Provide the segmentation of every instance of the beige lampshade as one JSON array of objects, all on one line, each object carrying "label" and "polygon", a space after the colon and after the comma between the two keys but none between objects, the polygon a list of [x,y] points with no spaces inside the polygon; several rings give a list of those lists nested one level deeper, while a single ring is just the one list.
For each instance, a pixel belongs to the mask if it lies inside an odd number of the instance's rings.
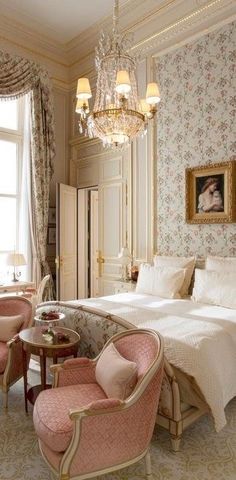
[{"label": "beige lampshade", "polygon": [[76,97],[79,99],[88,99],[92,97],[92,95],[89,80],[88,78],[79,78],[77,84],[77,90]]},{"label": "beige lampshade", "polygon": [[26,265],[26,261],[24,255],[19,253],[9,253],[7,256],[6,260],[6,264],[9,266],[15,266],[13,267],[20,266]]},{"label": "beige lampshade", "polygon": [[78,98],[76,104],[75,112],[79,114],[83,113],[85,111],[87,113],[89,113],[89,105],[88,100],[84,99],[85,100]]},{"label": "beige lampshade", "polygon": [[118,257],[123,265],[128,265],[131,261],[132,257],[130,252],[128,248],[129,247],[122,247],[121,251],[118,255]]},{"label": "beige lampshade", "polygon": [[160,94],[159,89],[157,83],[153,82],[147,85],[146,96],[146,102],[149,104],[156,104],[160,102]]},{"label": "beige lampshade", "polygon": [[121,70],[117,72],[116,81],[116,86],[115,88],[117,93],[123,94],[128,93],[129,93],[131,89],[131,84],[129,74],[128,72],[124,70]]}]

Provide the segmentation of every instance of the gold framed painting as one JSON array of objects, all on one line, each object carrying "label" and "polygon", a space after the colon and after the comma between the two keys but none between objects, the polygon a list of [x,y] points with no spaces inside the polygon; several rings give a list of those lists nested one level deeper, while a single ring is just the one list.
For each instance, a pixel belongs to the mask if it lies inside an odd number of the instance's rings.
[{"label": "gold framed painting", "polygon": [[218,163],[206,166],[202,166],[194,168],[186,168],[186,222],[194,224],[201,223],[231,223],[236,222],[236,161],[229,161],[222,163]]}]

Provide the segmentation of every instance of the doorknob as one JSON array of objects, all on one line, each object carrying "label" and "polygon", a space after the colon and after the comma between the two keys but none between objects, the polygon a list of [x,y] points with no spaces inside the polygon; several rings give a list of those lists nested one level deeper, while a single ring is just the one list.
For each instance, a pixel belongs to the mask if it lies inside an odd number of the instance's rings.
[{"label": "doorknob", "polygon": [[97,260],[98,265],[99,277],[103,276],[102,275],[102,265],[105,261],[103,255],[102,257],[101,251],[98,251],[98,255]]},{"label": "doorknob", "polygon": [[63,257],[59,256],[58,255],[55,259],[56,268],[59,269],[59,267],[63,267]]}]

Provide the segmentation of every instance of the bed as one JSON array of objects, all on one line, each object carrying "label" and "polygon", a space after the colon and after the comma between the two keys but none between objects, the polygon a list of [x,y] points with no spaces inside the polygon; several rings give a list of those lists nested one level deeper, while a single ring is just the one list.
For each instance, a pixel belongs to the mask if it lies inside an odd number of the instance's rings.
[{"label": "bed", "polygon": [[185,428],[209,411],[213,417],[216,431],[221,430],[226,422],[224,409],[227,404],[236,394],[236,310],[207,304],[194,302],[189,299],[164,299],[157,296],[137,293],[124,293],[105,297],[67,302],[47,302],[39,306],[37,312],[49,310],[55,307],[66,315],[64,325],[77,331],[81,335],[80,354],[92,357],[96,356],[108,339],[117,332],[130,328],[151,328],[159,331],[164,338],[165,350],[165,371],[157,419],[157,423],[168,430],[171,436],[172,448],[178,451],[182,434]]}]

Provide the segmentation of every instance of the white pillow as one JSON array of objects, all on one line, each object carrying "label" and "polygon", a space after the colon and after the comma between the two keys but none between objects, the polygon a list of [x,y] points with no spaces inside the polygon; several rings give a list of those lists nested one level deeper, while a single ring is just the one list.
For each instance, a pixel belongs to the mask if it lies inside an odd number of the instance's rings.
[{"label": "white pillow", "polygon": [[96,380],[109,398],[125,399],[130,395],[137,381],[137,366],[135,362],[132,362],[122,357],[115,347],[113,343],[110,343],[102,353],[97,363],[95,371]]},{"label": "white pillow", "polygon": [[236,274],[236,258],[234,257],[225,257],[211,256],[207,256],[205,269],[206,268],[207,270],[211,270],[223,272],[231,272]]},{"label": "white pillow", "polygon": [[182,287],[184,281],[185,275],[185,269],[180,269],[169,267],[158,267],[152,266],[148,264],[142,264],[139,273],[136,289],[136,293],[142,293],[146,294],[155,295],[165,298],[181,298],[179,293]]},{"label": "white pillow", "polygon": [[195,279],[192,297],[191,297],[193,301],[204,303],[222,306],[228,308],[236,309],[236,274],[227,272],[221,272],[206,270],[195,269]]},{"label": "white pillow", "polygon": [[6,342],[12,339],[20,330],[20,329],[24,322],[24,316],[22,315],[17,315],[13,316],[1,316],[0,319],[0,341],[2,342]]},{"label": "white pillow", "polygon": [[183,296],[188,295],[190,285],[196,260],[195,257],[189,257],[167,256],[161,256],[157,255],[155,256],[154,257],[154,265],[157,267],[169,266],[178,268],[182,268],[186,269],[184,282],[180,291],[180,295]]}]

